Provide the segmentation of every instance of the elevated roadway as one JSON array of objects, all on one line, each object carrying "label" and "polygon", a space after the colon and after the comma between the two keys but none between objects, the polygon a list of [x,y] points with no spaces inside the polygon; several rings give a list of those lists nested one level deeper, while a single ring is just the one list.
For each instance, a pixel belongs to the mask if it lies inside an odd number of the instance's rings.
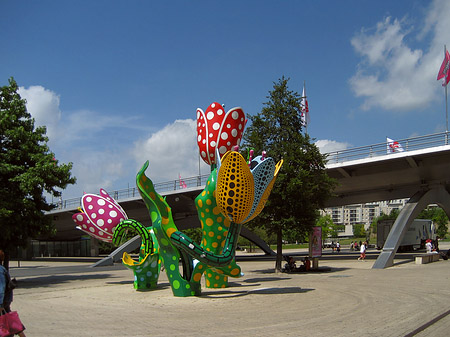
[{"label": "elevated roadway", "polygon": [[[331,207],[404,198],[410,198],[394,225],[374,268],[384,268],[392,265],[394,256],[402,239],[410,224],[422,209],[431,203],[440,205],[450,218],[450,155],[449,132],[399,140],[395,152],[385,143],[350,149],[327,154],[328,162],[326,169],[329,175],[337,180],[338,184],[334,192],[334,196],[327,201],[326,207]],[[177,226],[182,229],[200,226],[194,201],[197,196],[203,189],[208,175],[185,179],[188,188],[180,189],[177,180],[154,185],[158,192],[165,197],[172,209]],[[55,240],[74,239],[84,234],[76,229],[71,217],[80,205],[80,198],[63,201],[59,206],[60,208],[48,213],[53,219],[58,231]],[[148,212],[136,188],[112,192],[111,196],[117,199],[130,217],[144,224],[151,224]],[[244,227],[241,235],[263,248],[266,253],[274,253],[265,242]]]},{"label": "elevated roadway", "polygon": [[392,266],[395,254],[403,237],[414,219],[428,204],[437,204],[442,207],[450,218],[450,149],[448,132],[397,141],[399,145],[393,152],[386,142],[384,143],[328,154],[327,173],[338,181],[338,185],[334,191],[335,195],[327,202],[327,207],[405,198],[410,199],[399,215],[393,226],[382,251],[373,267],[378,269]]},{"label": "elevated roadway", "polygon": [[327,166],[327,174],[339,182],[334,192],[334,196],[328,200],[326,206],[330,207],[369,202],[405,198],[410,198],[416,191],[429,189],[437,185],[447,186],[450,182],[450,145],[444,145],[423,149],[386,154],[384,155],[335,163],[330,162]]}]

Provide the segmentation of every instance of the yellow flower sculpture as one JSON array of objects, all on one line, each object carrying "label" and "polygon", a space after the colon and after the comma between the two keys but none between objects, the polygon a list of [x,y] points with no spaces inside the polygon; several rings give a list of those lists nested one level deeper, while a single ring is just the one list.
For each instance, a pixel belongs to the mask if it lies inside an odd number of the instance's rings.
[{"label": "yellow flower sculpture", "polygon": [[228,151],[222,158],[218,171],[216,200],[221,212],[228,217],[230,221],[240,224],[246,223],[258,215],[264,207],[267,201],[279,171],[282,165],[283,159],[276,164],[272,158],[265,158],[262,156],[255,157],[249,165],[240,153],[233,151]]}]

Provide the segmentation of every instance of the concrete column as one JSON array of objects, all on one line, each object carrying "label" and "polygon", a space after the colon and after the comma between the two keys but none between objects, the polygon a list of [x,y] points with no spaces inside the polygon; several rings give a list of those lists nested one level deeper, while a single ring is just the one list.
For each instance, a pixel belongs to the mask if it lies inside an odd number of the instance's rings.
[{"label": "concrete column", "polygon": [[432,186],[429,190],[417,192],[407,203],[398,216],[387,238],[382,251],[378,257],[372,268],[375,269],[382,269],[392,266],[395,255],[404,236],[408,230],[411,223],[425,207],[434,202],[444,209],[448,216],[450,216],[450,195],[446,188],[442,185],[438,185],[436,186]]}]

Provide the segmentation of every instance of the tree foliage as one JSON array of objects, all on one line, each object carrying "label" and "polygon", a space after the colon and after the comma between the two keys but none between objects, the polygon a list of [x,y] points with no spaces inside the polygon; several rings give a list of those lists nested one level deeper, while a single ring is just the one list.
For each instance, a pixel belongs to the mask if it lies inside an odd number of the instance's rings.
[{"label": "tree foliage", "polygon": [[448,224],[449,220],[447,215],[443,209],[439,207],[429,207],[425,209],[418,215],[418,217],[416,218],[423,219],[431,219],[436,225],[436,234],[441,238],[445,238],[447,234],[448,230]]},{"label": "tree foliage", "polygon": [[332,219],[331,215],[327,214],[329,215],[320,216],[316,223],[316,226],[318,226],[322,227],[322,241],[324,242],[326,238],[330,237],[333,238],[338,238],[338,234],[340,230],[345,230],[345,226],[343,225],[335,224]]},{"label": "tree foliage", "polygon": [[[436,234],[441,238],[445,238],[448,232],[448,225],[449,219],[447,215],[443,209],[439,207],[428,207],[421,211],[417,217],[417,219],[429,219],[433,221],[436,225]],[[389,215],[383,214],[378,217],[373,219],[371,226],[375,234],[376,230],[378,221],[390,219],[395,220],[401,211],[393,209]]]},{"label": "tree foliage", "polygon": [[392,209],[390,213],[389,214],[383,213],[380,216],[373,218],[371,225],[371,229],[372,233],[376,234],[377,232],[377,226],[379,221],[386,220],[393,220],[395,221],[398,216],[400,212],[398,209]]},{"label": "tree foliage", "polygon": [[308,134],[304,134],[302,123],[299,112],[301,108],[301,98],[299,94],[288,89],[288,79],[283,77],[274,83],[273,90],[269,92],[268,100],[264,105],[261,112],[249,117],[251,124],[244,135],[244,147],[253,148],[257,154],[265,150],[269,156],[278,161],[283,158],[284,162],[270,197],[262,213],[253,222],[252,226],[264,226],[269,232],[277,233],[277,260],[276,269],[281,269],[281,253],[282,231],[287,230],[296,230],[301,239],[307,238],[319,215],[318,209],[323,208],[325,200],[331,195],[335,183],[325,172],[326,158],[312,142]]},{"label": "tree foliage", "polygon": [[353,236],[356,237],[366,237],[366,232],[364,226],[364,224],[354,224],[353,227]]},{"label": "tree foliage", "polygon": [[69,184],[76,183],[70,172],[72,164],[59,164],[47,145],[46,127],[34,127],[34,120],[27,111],[25,100],[20,97],[17,84],[12,77],[7,86],[0,87],[0,232],[0,247],[7,251],[13,247],[25,246],[28,238],[33,238],[45,233],[49,233],[52,229],[49,217],[45,217],[44,212],[51,210],[54,206],[48,203],[44,196],[44,191],[57,197],[62,194],[57,188],[63,189]]},{"label": "tree foliage", "polygon": [[334,223],[331,216],[329,215],[324,215],[326,216],[321,216],[317,221],[316,226],[318,226],[322,227],[322,241],[324,242],[326,238],[334,236],[332,235],[334,224]]}]

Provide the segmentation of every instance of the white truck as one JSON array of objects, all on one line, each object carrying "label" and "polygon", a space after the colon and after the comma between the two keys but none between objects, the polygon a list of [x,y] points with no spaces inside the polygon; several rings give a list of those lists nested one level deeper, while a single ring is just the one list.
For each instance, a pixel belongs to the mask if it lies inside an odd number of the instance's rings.
[{"label": "white truck", "polygon": [[[399,247],[399,251],[411,251],[416,249],[420,249],[424,248],[425,243],[427,239],[436,240],[436,229],[434,224],[432,220],[426,219],[415,219],[411,224],[402,241]],[[394,223],[394,220],[382,220],[378,221],[377,228],[377,249],[382,249],[392,227]]]}]

